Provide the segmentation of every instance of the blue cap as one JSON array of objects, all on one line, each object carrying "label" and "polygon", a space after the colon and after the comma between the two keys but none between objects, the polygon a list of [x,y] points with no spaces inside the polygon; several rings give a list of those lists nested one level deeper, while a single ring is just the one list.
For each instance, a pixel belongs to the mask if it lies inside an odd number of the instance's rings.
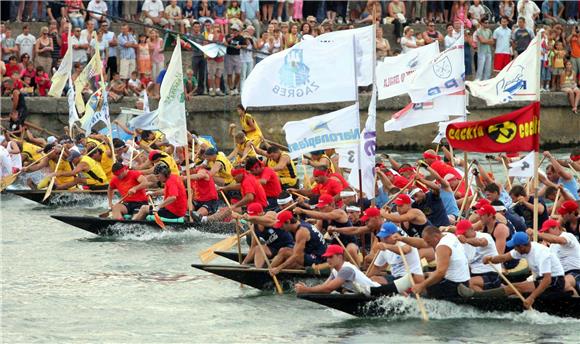
[{"label": "blue cap", "polygon": [[394,223],[390,222],[385,222],[382,226],[380,230],[377,234],[376,236],[379,238],[385,238],[390,236],[396,233],[398,233],[398,229],[397,227]]},{"label": "blue cap", "polygon": [[217,155],[218,152],[217,151],[215,148],[209,148],[204,152],[205,156],[210,156]]},{"label": "blue cap", "polygon": [[516,232],[508,242],[506,242],[506,246],[513,247],[521,245],[527,245],[529,242],[529,237],[527,233],[523,232]]}]

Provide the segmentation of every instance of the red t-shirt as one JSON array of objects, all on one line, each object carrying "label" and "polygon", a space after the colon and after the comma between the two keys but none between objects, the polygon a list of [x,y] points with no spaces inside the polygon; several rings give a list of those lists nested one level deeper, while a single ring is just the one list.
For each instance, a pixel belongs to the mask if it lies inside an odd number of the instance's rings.
[{"label": "red t-shirt", "polygon": [[440,160],[438,160],[433,162],[430,166],[432,168],[443,178],[444,178],[446,174],[452,174],[456,176],[456,177],[460,179],[461,175],[450,165]]},{"label": "red t-shirt", "polygon": [[340,181],[343,187],[343,188],[347,188],[349,185],[348,183],[343,176],[339,173],[333,173],[329,176],[332,177],[334,177]]},{"label": "red t-shirt", "polygon": [[[136,186],[140,184],[138,179],[142,174],[141,172],[132,170],[128,170],[126,177],[120,180],[117,176],[113,176],[109,184],[109,185],[112,190],[117,189],[122,196],[126,195],[131,188]],[[139,189],[134,195],[126,197],[124,200],[126,202],[147,202],[146,189]]]},{"label": "red t-shirt", "polygon": [[5,66],[6,70],[5,76],[10,77],[11,77],[14,72],[16,72],[20,75],[22,73],[23,69],[21,65],[17,64],[13,65],[7,62]]},{"label": "red t-shirt", "polygon": [[321,195],[324,194],[330,194],[331,196],[335,196],[337,195],[344,189],[341,183],[335,179],[331,178],[328,178],[325,184],[318,184],[312,189],[312,193]]},{"label": "red t-shirt", "polygon": [[266,184],[263,186],[265,193],[267,197],[278,197],[282,190],[280,181],[278,176],[274,170],[269,167],[265,167],[261,175],[260,174],[260,179],[266,180]]},{"label": "red t-shirt", "polygon": [[165,208],[176,216],[181,217],[185,216],[187,209],[187,193],[184,185],[182,181],[177,175],[171,174],[165,183],[164,194],[164,200],[172,196],[176,196],[176,200],[172,203],[166,206]]},{"label": "red t-shirt", "polygon": [[62,43],[60,47],[60,58],[63,58],[66,53],[66,52],[68,49],[68,41],[69,37],[68,36],[68,32],[63,32],[61,35],[61,39]]},{"label": "red t-shirt", "polygon": [[213,178],[209,173],[205,173],[210,176],[208,181],[203,179],[199,180],[192,180],[193,186],[195,190],[195,201],[200,202],[204,202],[218,199],[218,195]]},{"label": "red t-shirt", "polygon": [[47,94],[50,88],[51,84],[50,80],[47,73],[44,73],[44,75],[40,77],[35,75],[34,80],[36,85],[38,89],[40,97],[41,96],[47,96]]},{"label": "red t-shirt", "polygon": [[259,202],[262,206],[266,207],[268,204],[266,194],[263,187],[259,182],[254,176],[250,174],[246,174],[243,179],[241,183],[241,193],[243,198],[247,194],[253,194],[254,198],[253,202]]}]

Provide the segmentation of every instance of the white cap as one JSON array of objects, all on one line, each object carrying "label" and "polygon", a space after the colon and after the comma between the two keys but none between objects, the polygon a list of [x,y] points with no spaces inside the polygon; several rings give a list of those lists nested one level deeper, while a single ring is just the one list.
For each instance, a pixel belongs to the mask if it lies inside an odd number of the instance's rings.
[{"label": "white cap", "polygon": [[49,136],[47,139],[47,143],[50,144],[51,144],[57,141],[57,138],[54,136]]},{"label": "white cap", "polygon": [[342,198],[353,197],[354,197],[358,194],[354,191],[347,190],[345,191],[341,191],[340,193],[340,197]]},{"label": "white cap", "polygon": [[409,197],[411,197],[411,198],[417,193],[423,191],[419,188],[415,188],[409,193]]},{"label": "white cap", "polygon": [[348,211],[355,212],[353,211],[360,212],[361,210],[361,208],[357,206],[354,206],[350,205],[352,206],[347,206],[346,209],[347,213]]}]

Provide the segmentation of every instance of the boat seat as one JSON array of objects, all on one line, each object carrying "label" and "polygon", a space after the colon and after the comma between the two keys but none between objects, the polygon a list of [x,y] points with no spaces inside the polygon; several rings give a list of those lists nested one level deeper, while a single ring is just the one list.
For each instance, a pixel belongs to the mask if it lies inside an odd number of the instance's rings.
[{"label": "boat seat", "polygon": [[[160,217],[161,221],[165,223],[185,223],[185,218],[183,217],[178,218],[174,219],[170,219],[162,217]],[[146,218],[147,221],[155,221],[154,215],[148,215]]]}]

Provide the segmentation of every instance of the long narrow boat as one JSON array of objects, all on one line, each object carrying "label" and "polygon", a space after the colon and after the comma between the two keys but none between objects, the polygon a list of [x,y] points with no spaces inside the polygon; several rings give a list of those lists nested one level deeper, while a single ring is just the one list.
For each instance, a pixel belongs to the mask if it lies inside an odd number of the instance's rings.
[{"label": "long narrow boat", "polygon": [[[272,279],[269,273],[268,269],[248,266],[215,265],[193,264],[191,266],[197,269],[212,273],[231,280],[262,290],[274,290],[274,285]],[[317,274],[317,273],[304,270],[284,270],[276,276],[285,289],[292,289],[295,282],[311,279],[315,279],[320,280],[328,277],[328,271]]]},{"label": "long narrow boat", "polygon": [[195,223],[188,222],[178,223],[165,223],[166,228],[162,229],[153,221],[118,220],[105,218],[80,216],[51,215],[52,218],[100,236],[111,236],[135,233],[141,233],[149,231],[159,232],[165,230],[179,232],[190,229],[194,229],[203,232],[219,234],[235,234],[235,224],[226,222],[217,222]]},{"label": "long narrow boat", "polygon": [[7,193],[16,195],[27,199],[42,205],[56,205],[63,206],[96,201],[100,202],[105,201],[105,197],[108,191],[104,190],[95,191],[91,190],[53,190],[48,198],[44,202],[43,200],[46,190],[6,190]]},{"label": "long narrow boat", "polygon": [[[396,316],[397,306],[389,303],[389,297],[380,298],[370,297],[360,294],[299,294],[298,298],[306,300],[359,317]],[[558,296],[554,295],[542,296],[536,299],[533,308],[538,311],[561,317],[567,317],[580,318],[580,297],[575,297],[559,294]],[[516,297],[493,298],[461,297],[445,300],[458,305],[469,306],[485,312],[520,312],[524,311],[522,301]]]}]

